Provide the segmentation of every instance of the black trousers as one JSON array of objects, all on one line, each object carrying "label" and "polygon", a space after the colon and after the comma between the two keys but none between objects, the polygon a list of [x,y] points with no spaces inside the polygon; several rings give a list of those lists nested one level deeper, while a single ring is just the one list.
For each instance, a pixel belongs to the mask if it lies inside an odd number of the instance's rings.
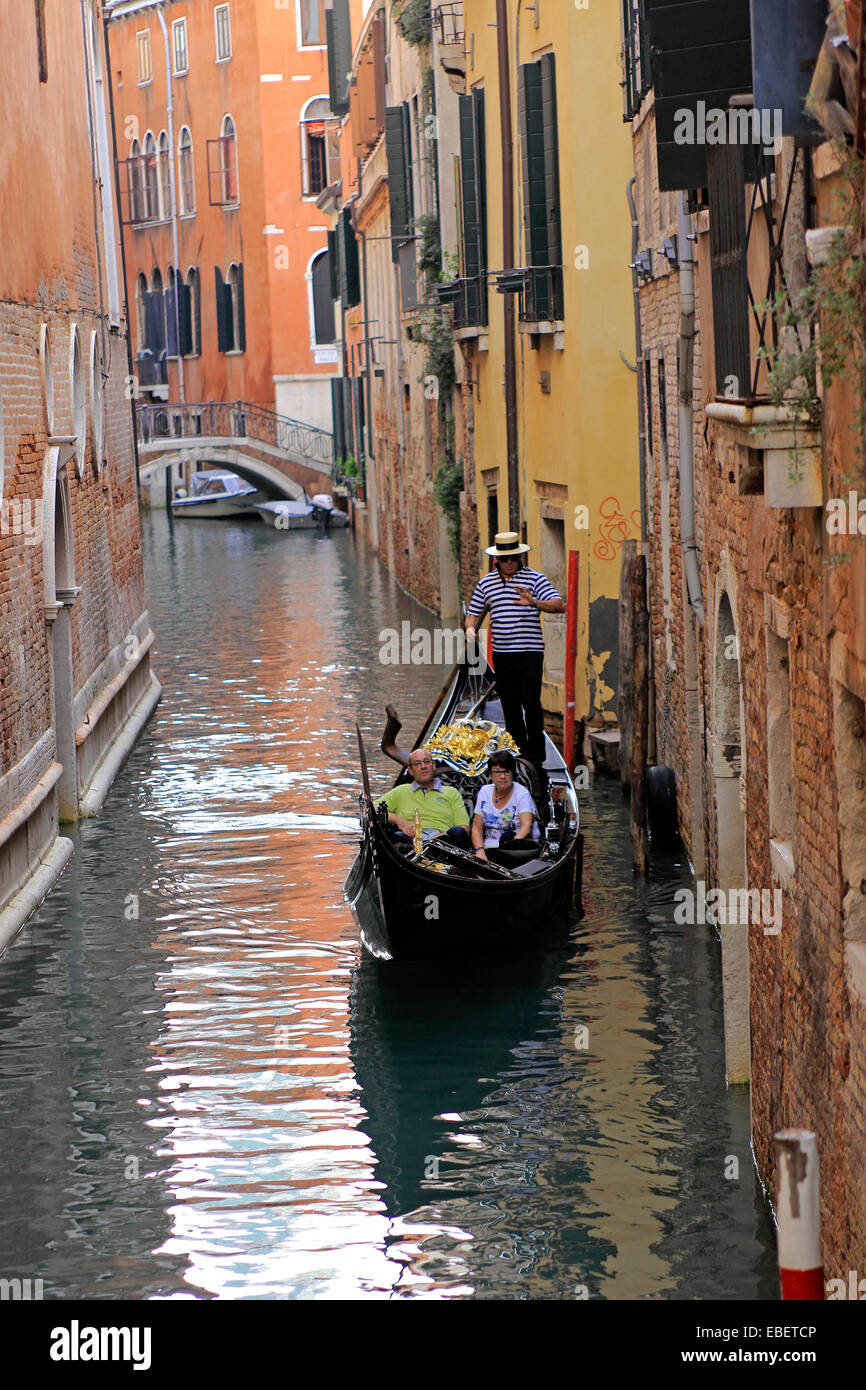
[{"label": "black trousers", "polygon": [[494,652],[496,685],[502,706],[507,731],[515,741],[523,754],[540,769],[545,759],[544,727],[541,694],[543,667],[543,652],[504,653]]}]

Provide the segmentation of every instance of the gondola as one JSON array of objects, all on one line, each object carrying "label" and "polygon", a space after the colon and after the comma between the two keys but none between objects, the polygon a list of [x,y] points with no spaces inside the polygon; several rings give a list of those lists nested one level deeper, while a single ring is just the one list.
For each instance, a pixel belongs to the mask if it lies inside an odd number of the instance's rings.
[{"label": "gondola", "polygon": [[[345,883],[344,894],[359,923],[362,945],[378,960],[408,961],[487,955],[539,937],[573,907],[580,911],[583,846],[576,793],[564,759],[547,736],[545,770],[549,786],[542,806],[529,766],[519,761],[517,777],[535,796],[543,833],[538,846],[498,855],[498,863],[487,863],[439,838],[418,849],[397,841],[373,803],[362,734],[357,729],[362,778],[360,850]],[[426,746],[445,730],[494,726],[504,735],[504,721],[491,667],[479,672],[466,663],[455,669],[413,747]],[[489,780],[485,763],[468,771],[464,760],[435,752],[438,776],[460,790],[471,817],[478,791]],[[399,722],[391,709],[382,749],[404,765],[408,755],[395,745]],[[393,785],[409,780],[405,765]]]}]

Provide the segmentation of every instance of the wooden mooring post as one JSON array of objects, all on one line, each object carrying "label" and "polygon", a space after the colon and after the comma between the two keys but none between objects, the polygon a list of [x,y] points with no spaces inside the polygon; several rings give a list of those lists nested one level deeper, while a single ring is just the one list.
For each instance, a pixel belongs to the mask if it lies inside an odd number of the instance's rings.
[{"label": "wooden mooring post", "polygon": [[619,691],[617,709],[620,734],[620,777],[623,796],[628,795],[630,778],[633,718],[633,657],[632,608],[629,596],[630,566],[637,554],[637,541],[633,539],[623,541],[622,549],[618,616],[619,620]]},{"label": "wooden mooring post", "polygon": [[629,779],[631,799],[631,832],[634,872],[646,875],[648,871],[648,830],[646,770],[647,765],[649,712],[649,620],[646,591],[646,556],[636,555],[629,559],[628,589],[631,629],[631,738]]}]

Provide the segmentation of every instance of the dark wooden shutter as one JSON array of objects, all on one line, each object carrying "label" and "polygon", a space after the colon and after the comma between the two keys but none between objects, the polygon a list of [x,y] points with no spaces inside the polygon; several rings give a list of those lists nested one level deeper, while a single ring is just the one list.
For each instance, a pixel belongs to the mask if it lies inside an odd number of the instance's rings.
[{"label": "dark wooden shutter", "polygon": [[545,180],[545,199],[547,254],[549,265],[558,266],[562,264],[558,138],[555,54],[549,53],[542,56],[540,64]]},{"label": "dark wooden shutter", "polygon": [[343,378],[334,376],[331,380],[332,422],[334,457],[335,461],[344,460],[347,456],[343,407]]},{"label": "dark wooden shutter", "polygon": [[357,460],[358,454],[355,442],[354,427],[352,410],[353,396],[352,377],[341,379],[343,394],[342,399],[343,403],[342,418],[343,418],[345,457],[351,456]]},{"label": "dark wooden shutter", "polygon": [[409,102],[404,102],[402,106],[403,116],[403,135],[405,182],[405,195],[408,215],[409,235],[414,231],[414,219],[415,215],[413,167],[411,132],[411,110]]},{"label": "dark wooden shutter", "polygon": [[354,438],[356,446],[356,457],[359,461],[363,450],[365,418],[364,403],[364,382],[359,376],[351,379],[353,402],[354,430]]},{"label": "dark wooden shutter", "polygon": [[[217,327],[217,346],[219,352],[227,352],[233,349],[233,327],[230,288],[224,281],[220,268],[216,265],[214,269],[215,281],[215,292]],[[228,298],[225,291],[229,291]]]},{"label": "dark wooden shutter", "polygon": [[476,277],[481,272],[480,238],[478,192],[475,117],[475,105],[473,93],[459,96],[459,113],[462,199],[463,206],[464,272],[467,278]]},{"label": "dark wooden shutter", "polygon": [[163,295],[166,330],[166,353],[168,357],[176,357],[178,353],[178,346],[176,298],[176,289],[172,287],[165,290]]},{"label": "dark wooden shutter", "polygon": [[327,234],[329,274],[329,286],[332,301],[340,297],[338,269],[338,238],[336,230],[329,230]]},{"label": "dark wooden shutter", "polygon": [[411,232],[411,215],[407,197],[407,180],[404,141],[404,109],[402,105],[386,108],[385,133],[388,173],[392,247],[392,260],[397,263],[400,243],[408,238]]},{"label": "dark wooden shutter", "polygon": [[542,98],[541,69],[538,63],[521,65],[519,89],[519,124],[522,154],[525,244],[527,264],[531,266],[544,266],[548,264],[547,239],[546,171]]},{"label": "dark wooden shutter", "polygon": [[357,239],[353,228],[350,208],[343,208],[339,225],[340,253],[339,261],[340,273],[340,296],[345,307],[350,308],[359,304],[361,300],[360,281],[360,269]]},{"label": "dark wooden shutter", "polygon": [[353,54],[349,7],[349,0],[333,0],[333,8],[326,10],[325,14],[328,61],[330,107],[335,115],[345,115],[349,109],[349,75],[351,71]]},{"label": "dark wooden shutter", "polygon": [[243,264],[238,264],[237,269],[238,328],[238,342],[235,346],[241,351],[246,351],[245,310],[244,279]]},{"label": "dark wooden shutter", "polygon": [[178,343],[179,355],[186,356],[190,354],[193,348],[192,327],[192,308],[190,287],[182,282],[178,282],[176,286],[178,298],[179,344]]},{"label": "dark wooden shutter", "polygon": [[145,332],[146,346],[152,353],[155,358],[159,357],[165,349],[165,318],[163,292],[159,291],[147,291],[144,296],[145,302]]},{"label": "dark wooden shutter", "polygon": [[473,90],[475,137],[475,170],[478,216],[479,256],[481,272],[485,274],[488,268],[487,193],[486,164],[486,135],[485,94],[483,89]]},{"label": "dark wooden shutter", "polygon": [[[669,0],[645,0],[654,89],[659,188],[665,191],[707,187],[707,146],[695,143],[677,144],[674,137],[680,111],[689,110],[694,114],[699,100],[706,103],[706,111],[714,108],[726,110],[730,95],[752,91],[750,0]],[[778,16],[775,33],[778,44],[790,42],[790,19]]]},{"label": "dark wooden shutter", "polygon": [[[806,99],[826,30],[827,0],[787,0],[781,15],[779,0],[752,0],[751,11],[753,82],[754,104],[759,111],[781,111],[781,134],[795,137],[804,142],[815,142],[823,137],[816,121],[805,112]],[[783,31],[784,41],[779,42]]]}]

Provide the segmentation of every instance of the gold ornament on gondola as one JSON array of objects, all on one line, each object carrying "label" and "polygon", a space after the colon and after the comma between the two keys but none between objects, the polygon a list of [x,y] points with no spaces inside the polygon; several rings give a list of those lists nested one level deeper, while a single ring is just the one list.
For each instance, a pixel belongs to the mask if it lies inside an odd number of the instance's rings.
[{"label": "gold ornament on gondola", "polygon": [[486,771],[489,758],[495,751],[506,750],[518,755],[519,750],[515,742],[505,730],[491,721],[475,720],[462,720],[450,725],[441,727],[425,746],[427,750],[435,760],[446,763],[468,776],[478,776]]}]

